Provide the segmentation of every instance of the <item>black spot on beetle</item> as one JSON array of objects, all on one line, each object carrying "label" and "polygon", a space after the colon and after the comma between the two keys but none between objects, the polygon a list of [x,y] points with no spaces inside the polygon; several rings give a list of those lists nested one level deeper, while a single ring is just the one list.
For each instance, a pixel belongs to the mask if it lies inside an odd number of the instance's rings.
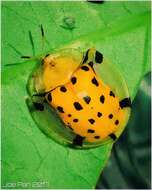
[{"label": "black spot on beetle", "polygon": [[89,71],[89,67],[84,65],[85,66],[81,66],[81,69],[85,71]]},{"label": "black spot on beetle", "polygon": [[115,125],[118,125],[119,124],[119,120],[116,120],[115,123]]},{"label": "black spot on beetle", "polygon": [[76,84],[77,80],[77,78],[76,77],[72,77],[71,80],[72,84]]},{"label": "black spot on beetle", "polygon": [[92,79],[92,83],[96,86],[99,86],[99,84],[95,77]]},{"label": "black spot on beetle", "polygon": [[99,139],[101,137],[99,136],[94,136],[95,139]]},{"label": "black spot on beetle", "polygon": [[78,111],[83,109],[83,108],[79,102],[74,102],[74,106],[77,111],[78,109]]},{"label": "black spot on beetle", "polygon": [[61,86],[60,89],[60,91],[65,92],[68,90],[63,86]]},{"label": "black spot on beetle", "polygon": [[105,99],[104,95],[101,95],[100,98],[100,102],[103,103],[104,103]]},{"label": "black spot on beetle", "polygon": [[61,113],[64,113],[64,111],[62,107],[61,106],[57,106],[57,110]]},{"label": "black spot on beetle", "polygon": [[52,101],[52,96],[50,92],[47,97],[50,102]]},{"label": "black spot on beetle", "polygon": [[102,115],[101,111],[100,113],[99,111],[97,114],[98,117],[101,117]]},{"label": "black spot on beetle", "polygon": [[91,99],[89,96],[85,96],[84,98],[83,96],[84,101],[88,104],[90,103]]},{"label": "black spot on beetle", "polygon": [[73,122],[78,122],[78,119],[73,119]]},{"label": "black spot on beetle", "polygon": [[111,90],[109,95],[115,97],[115,95]]},{"label": "black spot on beetle", "polygon": [[90,133],[94,133],[95,131],[96,130],[88,129],[88,131],[86,132]]},{"label": "black spot on beetle", "polygon": [[113,118],[113,114],[109,114],[108,118],[109,116],[109,119],[111,119]]},{"label": "black spot on beetle", "polygon": [[71,117],[71,114],[68,114],[68,117]]},{"label": "black spot on beetle", "polygon": [[88,119],[88,121],[92,124],[94,124],[95,120],[93,119]]},{"label": "black spot on beetle", "polygon": [[103,59],[103,55],[98,51],[96,51],[95,56],[95,61],[98,63],[102,63]]}]

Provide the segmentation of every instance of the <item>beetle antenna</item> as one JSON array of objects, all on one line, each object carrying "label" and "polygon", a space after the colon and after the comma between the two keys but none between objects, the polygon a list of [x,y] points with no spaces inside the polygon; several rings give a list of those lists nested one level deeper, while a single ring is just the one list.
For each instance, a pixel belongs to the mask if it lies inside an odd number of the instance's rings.
[{"label": "beetle antenna", "polygon": [[33,38],[31,31],[29,31],[29,37],[31,45],[32,46],[33,56],[35,55],[35,50]]},{"label": "beetle antenna", "polygon": [[43,38],[44,36],[44,30],[42,24],[41,25],[41,34]]},{"label": "beetle antenna", "polygon": [[40,27],[41,31],[42,43],[42,47],[41,45],[42,51],[43,53],[45,43],[45,41],[50,48],[50,44],[46,38],[45,39],[45,34],[43,25],[41,23]]},{"label": "beetle antenna", "polygon": [[[35,55],[35,50],[33,38],[31,31],[29,31],[29,37],[32,48],[33,54],[34,57]],[[21,56],[22,59],[31,59],[31,56]]]},{"label": "beetle antenna", "polygon": [[44,34],[44,30],[42,24],[40,25],[41,31],[42,43],[41,48],[43,53],[44,47],[44,43],[45,39]]}]

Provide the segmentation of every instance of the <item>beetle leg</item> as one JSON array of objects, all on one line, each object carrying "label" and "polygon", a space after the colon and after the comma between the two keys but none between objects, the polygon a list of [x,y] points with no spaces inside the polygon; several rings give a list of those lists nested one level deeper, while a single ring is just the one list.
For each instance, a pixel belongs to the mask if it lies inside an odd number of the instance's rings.
[{"label": "beetle leg", "polygon": [[39,111],[43,111],[44,109],[44,107],[43,102],[39,101],[40,102],[36,101],[34,101],[30,98],[28,96],[25,100],[26,104],[28,107],[31,113],[32,112],[36,110]]},{"label": "beetle leg", "polygon": [[44,109],[44,107],[43,103],[33,102],[33,104],[36,110],[41,111],[45,110]]},{"label": "beetle leg", "polygon": [[73,140],[73,145],[80,146],[82,146],[83,142],[83,141],[85,137],[79,136],[81,135],[76,135],[74,139]]},{"label": "beetle leg", "polygon": [[[34,106],[35,109],[39,111],[43,111],[44,109],[44,105],[43,104],[45,101],[45,97],[46,93],[40,93],[38,94],[33,94],[32,96],[34,99],[32,102]],[[37,100],[33,97],[40,97],[40,100]]]},{"label": "beetle leg", "polygon": [[109,136],[114,142],[117,138],[115,134],[113,133],[112,132]]},{"label": "beetle leg", "polygon": [[126,107],[131,107],[131,99],[127,97],[128,98],[125,98],[119,102],[119,104],[122,109]]},{"label": "beetle leg", "polygon": [[45,97],[45,95],[49,92],[45,92],[43,93],[33,94],[32,97],[34,96],[41,97]]}]

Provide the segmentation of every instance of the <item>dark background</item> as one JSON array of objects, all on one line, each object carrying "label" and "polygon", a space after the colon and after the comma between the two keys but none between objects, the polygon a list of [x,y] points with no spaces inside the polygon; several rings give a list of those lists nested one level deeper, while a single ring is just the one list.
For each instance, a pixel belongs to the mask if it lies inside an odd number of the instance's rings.
[{"label": "dark background", "polygon": [[151,87],[151,76],[149,72],[148,76],[147,74],[141,83],[139,90],[133,102],[131,117],[129,122],[125,130],[118,141],[114,145],[110,159],[103,171],[99,179],[98,183],[96,187],[98,189],[151,189],[151,93],[150,89]]}]

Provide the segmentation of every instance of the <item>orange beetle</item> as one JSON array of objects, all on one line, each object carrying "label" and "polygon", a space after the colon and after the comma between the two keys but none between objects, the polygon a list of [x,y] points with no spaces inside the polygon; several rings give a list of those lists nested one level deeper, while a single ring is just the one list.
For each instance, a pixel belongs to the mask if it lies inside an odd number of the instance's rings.
[{"label": "orange beetle", "polygon": [[[73,144],[78,146],[82,146],[84,141],[85,142],[93,143],[97,142],[101,142],[108,138],[110,138],[115,141],[117,138],[116,132],[124,126],[126,110],[126,108],[129,113],[131,105],[131,101],[129,97],[125,97],[124,99],[120,100],[118,95],[115,94],[108,85],[104,84],[104,83],[97,75],[93,67],[94,63],[102,64],[103,60],[103,56],[100,52],[93,48],[89,48],[86,53],[82,60],[81,64],[76,60],[73,59],[69,56],[58,56],[60,55],[53,56],[50,54],[46,55],[43,60],[43,74],[42,79],[45,90],[43,94],[49,105],[55,109],[64,123],[66,127],[70,129],[75,135],[73,140]],[[35,96],[42,96],[42,94],[35,94]]]}]

